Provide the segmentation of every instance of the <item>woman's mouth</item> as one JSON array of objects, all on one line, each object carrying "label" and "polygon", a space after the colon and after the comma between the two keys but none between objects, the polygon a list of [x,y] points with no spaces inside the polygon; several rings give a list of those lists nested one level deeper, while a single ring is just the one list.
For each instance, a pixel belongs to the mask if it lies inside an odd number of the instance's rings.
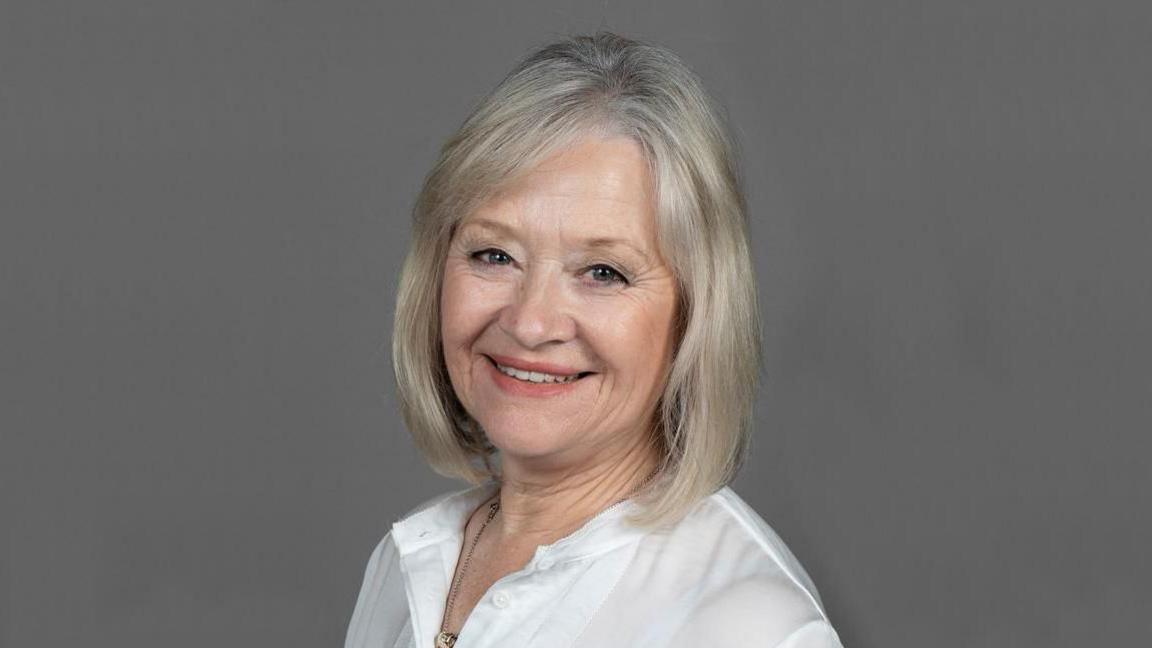
[{"label": "woman's mouth", "polygon": [[[494,370],[498,385],[509,387],[519,385],[529,390],[538,391],[542,394],[547,393],[555,393],[557,389],[574,383],[595,372],[582,372],[565,375],[560,375],[519,369],[498,363],[490,357],[485,357]],[[522,392],[518,388],[516,392]]]}]

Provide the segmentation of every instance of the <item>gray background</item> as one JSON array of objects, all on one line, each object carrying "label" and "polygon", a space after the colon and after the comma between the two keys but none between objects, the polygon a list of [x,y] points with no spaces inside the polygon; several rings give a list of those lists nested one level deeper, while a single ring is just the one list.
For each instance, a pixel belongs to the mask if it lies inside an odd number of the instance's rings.
[{"label": "gray background", "polygon": [[499,3],[253,2],[4,2],[0,7],[0,422],[3,487],[0,640],[4,646],[340,646],[369,552],[394,518],[419,501],[459,485],[424,468],[396,416],[388,346],[395,281],[408,237],[407,211],[439,144],[521,55],[559,35],[608,28],[668,45],[693,66],[728,110],[742,152],[764,311],[767,360],[753,458],[734,486],[781,533],[811,572],[848,647],[1137,645],[1149,642],[1150,449],[1150,323],[1150,12],[1138,4],[1046,2]]}]

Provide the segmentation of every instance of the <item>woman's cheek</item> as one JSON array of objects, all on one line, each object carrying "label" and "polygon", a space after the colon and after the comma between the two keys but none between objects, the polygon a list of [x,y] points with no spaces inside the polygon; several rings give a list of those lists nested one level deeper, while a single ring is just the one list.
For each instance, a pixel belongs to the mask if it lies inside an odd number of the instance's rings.
[{"label": "woman's cheek", "polygon": [[647,328],[644,324],[642,317],[638,317],[634,304],[627,300],[617,300],[612,303],[602,302],[593,309],[595,326],[601,337],[610,340],[621,342],[637,341],[632,339],[644,340],[648,337]]}]

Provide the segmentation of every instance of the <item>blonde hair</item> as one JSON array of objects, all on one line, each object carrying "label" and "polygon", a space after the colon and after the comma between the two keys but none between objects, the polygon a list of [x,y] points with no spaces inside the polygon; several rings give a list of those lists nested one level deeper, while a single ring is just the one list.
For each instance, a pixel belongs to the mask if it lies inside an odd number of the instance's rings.
[{"label": "blonde hair", "polygon": [[661,253],[676,277],[678,296],[675,353],[658,409],[653,440],[664,457],[657,476],[635,498],[644,504],[631,522],[652,528],[678,521],[696,502],[731,482],[743,463],[749,446],[752,407],[759,372],[761,343],[754,274],[748,243],[746,209],[738,178],[733,146],[719,112],[694,73],[667,49],[604,32],[590,36],[576,36],[543,47],[524,59],[476,108],[444,146],[418,197],[413,211],[413,241],[404,262],[398,290],[392,349],[402,416],[423,455],[436,473],[476,484],[499,476],[490,459],[497,450],[457,399],[449,379],[441,345],[439,299],[444,259],[457,222],[502,186],[549,155],[588,135],[629,136],[644,149],[656,187],[657,237]]}]

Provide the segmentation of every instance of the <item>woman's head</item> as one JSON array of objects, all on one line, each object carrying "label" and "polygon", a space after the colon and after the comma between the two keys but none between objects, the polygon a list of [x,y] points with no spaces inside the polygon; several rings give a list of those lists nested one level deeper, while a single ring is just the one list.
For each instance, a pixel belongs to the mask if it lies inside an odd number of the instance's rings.
[{"label": "woman's head", "polygon": [[445,260],[440,303],[440,328],[444,357],[455,396],[501,453],[503,470],[513,461],[548,471],[603,467],[628,459],[624,467],[642,466],[654,452],[652,429],[656,405],[664,387],[671,359],[677,294],[675,276],[660,256],[648,167],[644,153],[632,139],[589,137],[537,164],[469,214],[457,225]]},{"label": "woman's head", "polygon": [[[626,433],[651,445],[665,461],[640,522],[670,521],[735,475],[746,449],[759,360],[759,329],[744,210],[729,139],[718,114],[696,78],[671,52],[604,32],[548,45],[525,60],[487,97],[446,144],[415,205],[413,242],[402,272],[393,345],[394,363],[405,421],[435,471],[475,482],[490,477],[495,447],[542,461],[606,452]],[[559,364],[557,371],[593,372],[547,399],[498,389],[502,376],[489,358]],[[615,247],[588,245],[595,239],[617,239]]]}]

